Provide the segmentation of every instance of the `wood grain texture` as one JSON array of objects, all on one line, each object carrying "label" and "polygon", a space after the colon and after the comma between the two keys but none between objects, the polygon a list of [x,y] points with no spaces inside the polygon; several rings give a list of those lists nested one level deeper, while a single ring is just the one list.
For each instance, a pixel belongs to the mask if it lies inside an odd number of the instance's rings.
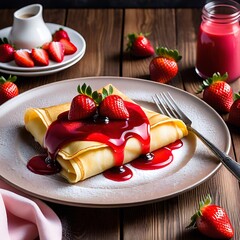
[{"label": "wood grain texture", "polygon": [[70,69],[59,74],[63,78],[94,76],[106,75],[111,76],[118,76],[120,71],[120,61],[121,45],[122,23],[122,10],[114,9],[91,10],[87,9],[70,9],[68,15],[66,25],[79,32],[85,38],[87,47],[86,53],[81,61],[79,62]]}]

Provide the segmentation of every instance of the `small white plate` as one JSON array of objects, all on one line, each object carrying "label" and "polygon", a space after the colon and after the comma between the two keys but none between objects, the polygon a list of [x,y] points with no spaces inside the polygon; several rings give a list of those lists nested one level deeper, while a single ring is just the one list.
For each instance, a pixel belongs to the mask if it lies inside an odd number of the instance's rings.
[{"label": "small white plate", "polygon": [[209,178],[218,170],[221,165],[214,155],[210,153],[207,147],[192,134],[190,134],[183,139],[183,147],[173,152],[174,156],[174,161],[169,165],[162,169],[150,171],[144,171],[135,169],[128,165],[133,170],[133,176],[129,181],[123,182],[115,182],[107,179],[101,174],[81,182],[74,184],[69,184],[59,175],[44,176],[35,174],[28,170],[26,166],[29,159],[42,151],[38,144],[34,143],[32,136],[25,130],[23,118],[25,110],[30,107],[43,107],[68,102],[77,94],[77,86],[84,83],[91,85],[94,90],[101,88],[110,83],[116,87],[125,94],[143,106],[156,111],[158,110],[152,100],[153,95],[160,92],[170,92],[177,101],[179,105],[193,121],[193,126],[198,130],[207,138],[223,151],[228,152],[230,148],[230,135],[227,126],[219,115],[210,107],[198,98],[184,91],[165,84],[155,83],[147,80],[143,80],[124,77],[90,77],[88,78],[81,78],[62,81],[42,86],[23,93],[0,106],[0,127],[1,131],[0,138],[0,173],[1,177],[14,186],[27,193],[34,196],[45,200],[68,205],[94,207],[111,207],[139,205],[161,200],[172,197],[191,189],[202,183]]},{"label": "small white plate", "polygon": [[[46,71],[63,67],[63,66],[68,64],[73,61],[74,61],[84,54],[86,49],[86,43],[84,39],[79,33],[72,29],[65,26],[60,25],[51,23],[46,23],[46,24],[51,32],[52,33],[53,33],[60,28],[62,28],[67,31],[68,34],[72,43],[77,47],[77,51],[73,54],[64,56],[64,60],[60,63],[55,62],[50,60],[49,65],[47,66],[37,66],[30,68],[17,66],[15,62],[16,61],[12,61],[7,63],[1,63],[0,61],[0,71],[5,70],[10,70],[16,72],[35,72]],[[10,33],[11,27],[9,27],[1,30],[0,31],[0,38],[8,37],[9,33]]]}]

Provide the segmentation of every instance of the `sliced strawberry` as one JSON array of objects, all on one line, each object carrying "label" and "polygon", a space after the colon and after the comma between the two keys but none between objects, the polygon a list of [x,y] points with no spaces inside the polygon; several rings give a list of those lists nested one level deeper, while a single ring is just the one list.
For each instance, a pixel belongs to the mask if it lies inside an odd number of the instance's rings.
[{"label": "sliced strawberry", "polygon": [[95,114],[97,107],[93,99],[90,97],[84,94],[79,94],[73,98],[68,115],[68,119],[72,121],[74,121],[87,118],[92,116]]},{"label": "sliced strawberry", "polygon": [[62,43],[61,42],[57,42],[53,41],[54,42],[50,42],[48,46],[48,51],[50,58],[54,61],[58,62],[62,62],[64,58],[64,47]]},{"label": "sliced strawberry", "polygon": [[101,116],[105,116],[109,118],[109,119],[120,120],[125,120],[129,118],[129,113],[126,107],[125,106],[123,99],[120,96],[116,95],[110,95],[103,99],[99,106],[99,113]]},{"label": "sliced strawberry", "polygon": [[64,55],[69,55],[73,54],[77,51],[77,47],[71,42],[69,40],[62,38],[64,39],[60,39],[60,42],[63,44],[64,48]]},{"label": "sliced strawberry", "polygon": [[62,39],[66,39],[70,41],[70,39],[68,33],[62,28],[58,29],[60,30],[55,31],[55,33],[53,35],[53,41],[60,41]]},{"label": "sliced strawberry", "polygon": [[14,52],[14,56],[15,62],[18,66],[25,67],[34,67],[34,62],[31,57],[30,53],[26,50],[21,50],[23,49],[19,50],[18,50]]},{"label": "sliced strawberry", "polygon": [[49,44],[49,42],[47,42],[43,44],[41,48],[45,50],[48,50]]},{"label": "sliced strawberry", "polygon": [[49,57],[47,51],[43,49],[39,48],[33,48],[31,52],[31,56],[35,64],[35,65],[40,66],[47,66],[49,63]]}]

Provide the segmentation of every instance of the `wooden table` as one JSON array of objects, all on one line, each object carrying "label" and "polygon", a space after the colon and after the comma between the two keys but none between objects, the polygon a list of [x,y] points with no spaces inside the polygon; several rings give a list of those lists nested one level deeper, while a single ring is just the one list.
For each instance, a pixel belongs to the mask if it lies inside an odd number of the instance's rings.
[{"label": "wooden table", "polygon": [[[44,9],[44,21],[65,25],[81,33],[85,39],[87,44],[86,54],[81,61],[68,69],[48,76],[36,77],[19,77],[17,83],[21,92],[25,91],[44,84],[74,78],[89,76],[122,76],[149,79],[148,66],[151,58],[141,59],[134,59],[125,53],[127,33],[136,32],[151,32],[150,39],[155,46],[159,45],[171,48],[177,48],[183,57],[179,64],[180,72],[169,84],[194,94],[201,81],[194,71],[196,39],[201,13],[201,9]],[[63,227],[63,240],[78,239],[102,239],[107,240],[126,239],[162,239],[170,240],[177,239],[181,240],[190,239],[200,240],[207,239],[195,231],[185,230],[191,216],[196,210],[199,201],[208,193],[212,195],[214,202],[225,208],[229,215],[235,230],[235,240],[240,240],[240,198],[239,183],[223,166],[213,177],[194,189],[180,195],[167,200],[147,205],[124,208],[87,208],[67,206],[48,203],[60,217]],[[229,155],[240,162],[240,130],[229,126],[232,139],[232,146]],[[7,27],[12,25],[12,15],[15,9],[1,9],[0,29]],[[240,79],[231,85],[236,93],[240,89]]]}]

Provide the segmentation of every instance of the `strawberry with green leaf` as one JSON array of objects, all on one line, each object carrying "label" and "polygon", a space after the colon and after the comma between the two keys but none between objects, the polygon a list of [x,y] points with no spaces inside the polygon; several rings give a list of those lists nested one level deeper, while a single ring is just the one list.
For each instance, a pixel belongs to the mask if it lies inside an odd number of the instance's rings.
[{"label": "strawberry with green leaf", "polygon": [[189,226],[186,228],[192,228],[190,227],[196,228],[204,235],[214,239],[229,239],[233,237],[234,235],[234,231],[231,223],[227,214],[223,208],[214,204],[212,204],[212,200],[210,195],[207,195],[207,196],[204,200],[200,202],[198,211],[191,217],[191,222]]},{"label": "strawberry with green leaf", "polygon": [[234,96],[234,101],[230,109],[228,120],[229,123],[237,127],[240,127],[240,90],[239,93],[235,93]]},{"label": "strawberry with green leaf", "polygon": [[120,96],[116,95],[112,94],[114,95],[109,95],[105,97],[102,101],[99,106],[99,114],[102,116],[108,117],[109,119],[120,120],[125,120],[129,118],[129,113],[126,107],[125,106],[123,99]]},{"label": "strawberry with green leaf", "polygon": [[203,92],[203,100],[209,104],[211,106],[217,111],[223,113],[229,112],[231,107],[233,103],[233,91],[231,87],[226,81],[228,77],[228,75],[226,72],[223,76],[219,73],[214,73],[212,77],[205,80],[204,80],[202,84],[197,92],[197,94]]},{"label": "strawberry with green leaf", "polygon": [[16,76],[12,76],[10,75],[8,79],[5,79],[2,75],[0,78],[0,104],[2,104],[8,100],[18,95],[19,93],[18,87],[17,86],[14,82],[18,79],[17,78]]},{"label": "strawberry with green leaf", "polygon": [[96,103],[98,98],[98,94],[95,93],[97,92],[92,92],[92,90],[90,86],[88,86],[84,83],[82,86],[78,85],[78,90],[79,94],[73,98],[68,115],[68,119],[72,121],[88,118],[94,116],[96,113],[97,108],[97,104]]},{"label": "strawberry with green leaf", "polygon": [[178,65],[177,63],[182,57],[177,50],[174,50],[163,47],[157,47],[156,50],[157,57],[153,58],[151,62],[150,63],[149,68],[150,76],[151,80],[162,83],[167,83],[178,74]]},{"label": "strawberry with green leaf", "polygon": [[133,55],[137,57],[148,57],[153,55],[154,53],[154,49],[151,43],[148,38],[147,39],[148,34],[138,33],[140,34],[133,33],[132,34],[128,34],[128,36],[127,51],[128,51]]},{"label": "strawberry with green leaf", "polygon": [[8,38],[2,38],[4,39],[0,39],[0,62],[3,62],[4,63],[12,61],[14,58],[14,47],[10,44],[9,43],[7,39]]}]

